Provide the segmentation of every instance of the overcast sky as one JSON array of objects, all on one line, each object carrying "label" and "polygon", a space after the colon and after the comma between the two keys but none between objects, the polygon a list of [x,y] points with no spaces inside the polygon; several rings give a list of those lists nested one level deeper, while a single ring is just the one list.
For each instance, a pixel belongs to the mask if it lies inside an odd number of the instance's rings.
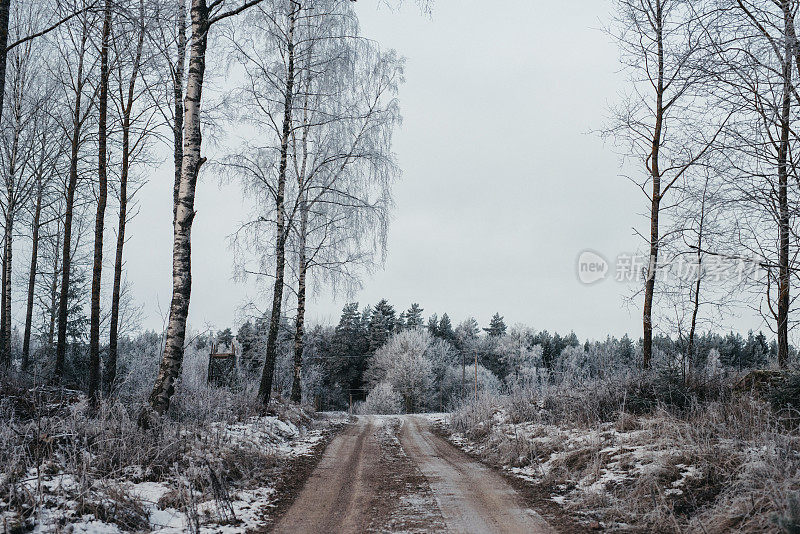
[{"label": "overcast sky", "polygon": [[[308,305],[310,322],[336,323],[343,303],[356,299],[362,306],[386,297],[399,311],[418,301],[427,315],[447,312],[456,323],[472,315],[484,326],[493,313],[500,312],[509,324],[524,323],[539,330],[574,331],[583,339],[626,334],[641,335],[640,307],[624,305],[632,287],[609,280],[588,287],[576,277],[576,260],[581,250],[592,249],[611,259],[642,246],[631,228],[645,228],[645,200],[640,191],[621,175],[619,156],[594,131],[602,127],[609,106],[624,88],[625,74],[620,74],[616,46],[601,29],[610,18],[610,0],[547,1],[543,0],[437,0],[431,17],[421,16],[409,1],[400,12],[376,8],[373,0],[357,2],[363,34],[407,57],[406,80],[400,95],[404,121],[394,145],[404,175],[394,189],[396,206],[390,230],[388,254],[384,268],[364,280],[364,289],[352,298],[320,294]],[[243,215],[239,189],[232,185],[219,187],[218,178],[207,172],[198,188],[192,240],[193,284],[189,322],[195,328],[234,326],[241,318],[240,305],[249,299],[267,303],[267,296],[254,295],[252,287],[235,284],[227,238]],[[144,305],[144,328],[162,328],[171,295],[172,169],[169,158],[139,194],[140,212],[132,224],[132,235],[126,251],[128,274],[137,301]],[[762,326],[748,316],[735,322],[744,329]]]}]

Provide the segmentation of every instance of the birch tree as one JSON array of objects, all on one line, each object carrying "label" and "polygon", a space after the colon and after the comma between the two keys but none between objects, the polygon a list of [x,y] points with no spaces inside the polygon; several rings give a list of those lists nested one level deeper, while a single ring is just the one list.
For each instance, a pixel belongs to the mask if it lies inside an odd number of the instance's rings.
[{"label": "birch tree", "polygon": [[304,94],[325,97],[313,107],[313,114],[309,113],[308,98],[304,106],[299,147],[294,148],[296,172],[299,196],[299,224],[294,225],[297,287],[297,310],[295,324],[293,382],[291,400],[301,402],[301,393],[307,282],[310,274],[335,289],[341,285],[350,290],[358,287],[361,273],[369,270],[382,259],[391,204],[391,185],[398,172],[391,149],[393,131],[401,119],[395,97],[402,75],[402,63],[393,52],[385,53],[371,49],[371,43],[333,39],[337,46],[350,46],[352,54],[336,53],[336,57],[356,57],[358,63],[343,70],[353,72],[352,78],[335,74],[329,78],[314,75]]},{"label": "birch tree", "polygon": [[724,154],[729,168],[726,193],[735,209],[735,254],[763,267],[765,275],[751,281],[750,287],[759,293],[755,307],[766,319],[777,336],[779,365],[785,367],[788,361],[792,278],[795,272],[798,249],[796,245],[799,189],[797,167],[798,140],[797,133],[800,105],[796,83],[800,76],[800,52],[797,45],[795,21],[799,3],[794,0],[738,0],[726,2],[714,2],[714,19],[708,23],[707,30],[715,46],[715,69],[718,79],[715,105],[732,110],[735,114],[725,132]]},{"label": "birch tree", "polygon": [[205,59],[209,32],[214,25],[225,19],[238,14],[259,3],[262,0],[247,0],[233,7],[233,2],[222,0],[192,0],[190,13],[191,23],[191,36],[189,46],[188,75],[184,101],[183,148],[180,183],[178,188],[177,207],[175,212],[173,246],[173,288],[164,350],[158,374],[149,401],[149,408],[142,413],[140,423],[145,426],[152,423],[153,413],[161,415],[167,410],[174,388],[174,383],[179,375],[183,358],[189,302],[191,291],[191,228],[194,217],[194,202],[197,178],[205,159],[201,154],[201,124],[200,109],[205,71]]},{"label": "birch tree", "polygon": [[[57,131],[57,122],[53,117],[53,111],[59,108],[48,99],[41,99],[40,104],[40,123],[34,143],[34,152],[32,167],[35,182],[34,191],[35,200],[30,208],[31,255],[28,276],[25,321],[22,351],[22,370],[26,371],[29,365],[31,352],[31,341],[33,330],[34,309],[39,271],[40,242],[50,214],[48,209],[54,201],[56,191],[55,184],[65,152],[66,145]],[[49,83],[44,86],[44,94],[52,94],[53,84]]]},{"label": "birch tree", "polygon": [[[244,141],[240,149],[225,161],[226,168],[242,178],[249,197],[259,199],[255,214],[238,232],[237,247],[256,259],[257,267],[242,267],[248,273],[272,278],[270,328],[259,396],[267,404],[271,394],[277,347],[277,334],[282,315],[287,254],[294,252],[296,261],[292,264],[298,283],[292,399],[299,402],[300,391],[307,275],[313,265],[332,279],[356,279],[357,264],[369,265],[385,234],[390,188],[396,169],[391,151],[391,134],[400,117],[394,95],[402,75],[401,62],[392,54],[382,54],[358,35],[357,21],[348,2],[275,2],[275,7],[265,3],[251,14],[248,30],[240,35],[234,32],[229,39],[246,75],[247,83],[236,95],[237,120],[245,120],[261,131],[270,131],[270,137]],[[365,246],[367,235],[380,236]]]},{"label": "birch tree", "polygon": [[647,244],[647,266],[644,273],[643,304],[643,368],[649,367],[652,358],[653,310],[659,264],[659,251],[665,238],[661,226],[664,213],[670,206],[668,195],[687,171],[701,163],[713,145],[726,118],[705,107],[704,100],[708,77],[702,62],[708,56],[708,45],[696,11],[689,0],[617,0],[617,25],[614,35],[620,46],[622,61],[630,74],[630,90],[623,104],[615,110],[611,126],[605,131],[625,147],[625,152],[641,169],[641,178],[630,178],[645,194],[649,207],[649,232],[642,236]]},{"label": "birch tree", "polygon": [[30,168],[33,158],[37,130],[43,121],[40,111],[42,93],[37,89],[43,78],[37,74],[37,66],[31,44],[15,49],[10,58],[10,98],[6,101],[9,108],[3,128],[2,149],[0,153],[3,175],[3,186],[0,206],[3,216],[4,235],[3,242],[1,298],[0,311],[0,348],[2,361],[8,366],[11,362],[12,283],[14,238],[14,228],[20,213],[25,207],[34,190],[35,174]]}]

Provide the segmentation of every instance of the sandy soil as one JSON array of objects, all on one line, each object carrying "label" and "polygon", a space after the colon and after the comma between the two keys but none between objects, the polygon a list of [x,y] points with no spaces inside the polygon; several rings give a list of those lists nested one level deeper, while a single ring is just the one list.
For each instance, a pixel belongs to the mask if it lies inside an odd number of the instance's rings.
[{"label": "sandy soil", "polygon": [[428,420],[412,416],[362,417],[331,442],[317,467],[288,511],[280,518],[273,531],[283,533],[431,532],[486,533],[544,533],[553,531],[537,513],[525,507],[521,498],[502,476],[472,459],[433,433]]}]

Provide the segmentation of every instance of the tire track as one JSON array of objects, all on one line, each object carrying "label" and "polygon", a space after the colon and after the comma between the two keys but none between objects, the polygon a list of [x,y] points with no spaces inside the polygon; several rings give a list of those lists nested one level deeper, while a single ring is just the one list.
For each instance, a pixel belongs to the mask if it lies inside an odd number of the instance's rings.
[{"label": "tire track", "polygon": [[403,447],[426,477],[436,498],[448,529],[453,532],[481,534],[508,533],[549,533],[554,531],[536,512],[523,506],[519,497],[500,475],[470,458],[431,432],[427,420],[410,416],[405,418],[400,438]]}]

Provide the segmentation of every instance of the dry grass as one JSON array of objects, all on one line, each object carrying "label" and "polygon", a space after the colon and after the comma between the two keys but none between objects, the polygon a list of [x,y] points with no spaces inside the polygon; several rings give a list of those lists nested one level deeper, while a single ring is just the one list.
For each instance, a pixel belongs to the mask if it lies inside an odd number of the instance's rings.
[{"label": "dry grass", "polygon": [[610,529],[670,532],[800,532],[800,434],[782,412],[776,411],[765,397],[748,392],[734,392],[735,376],[685,387],[672,383],[660,386],[657,375],[586,384],[555,385],[502,397],[481,399],[477,405],[466,406],[452,416],[451,427],[471,449],[491,463],[517,469],[517,473],[545,487],[556,488],[554,496],[572,514],[598,520]]},{"label": "dry grass", "polygon": [[[193,531],[208,518],[198,517],[199,503],[212,502],[203,510],[213,510],[215,525],[234,521],[230,500],[235,491],[268,486],[278,470],[287,467],[272,445],[249,440],[230,440],[226,427],[257,413],[258,408],[248,390],[235,392],[210,388],[199,380],[192,382],[191,375],[179,387],[181,401],[172,406],[166,423],[149,430],[141,430],[136,423],[138,407],[129,408],[120,400],[103,401],[96,413],[88,411],[85,397],[79,393],[44,387],[29,388],[10,381],[0,383],[0,517],[5,529],[26,531],[41,523],[40,515],[44,509],[55,522],[50,527],[59,528],[82,516],[92,516],[98,520],[115,524],[123,531],[141,531],[149,528],[148,515],[138,499],[127,491],[125,483],[160,482],[172,488],[159,502],[159,508],[174,508],[186,515],[188,528]],[[298,408],[276,404],[273,410],[282,420],[308,427],[311,422],[309,414]]]}]

